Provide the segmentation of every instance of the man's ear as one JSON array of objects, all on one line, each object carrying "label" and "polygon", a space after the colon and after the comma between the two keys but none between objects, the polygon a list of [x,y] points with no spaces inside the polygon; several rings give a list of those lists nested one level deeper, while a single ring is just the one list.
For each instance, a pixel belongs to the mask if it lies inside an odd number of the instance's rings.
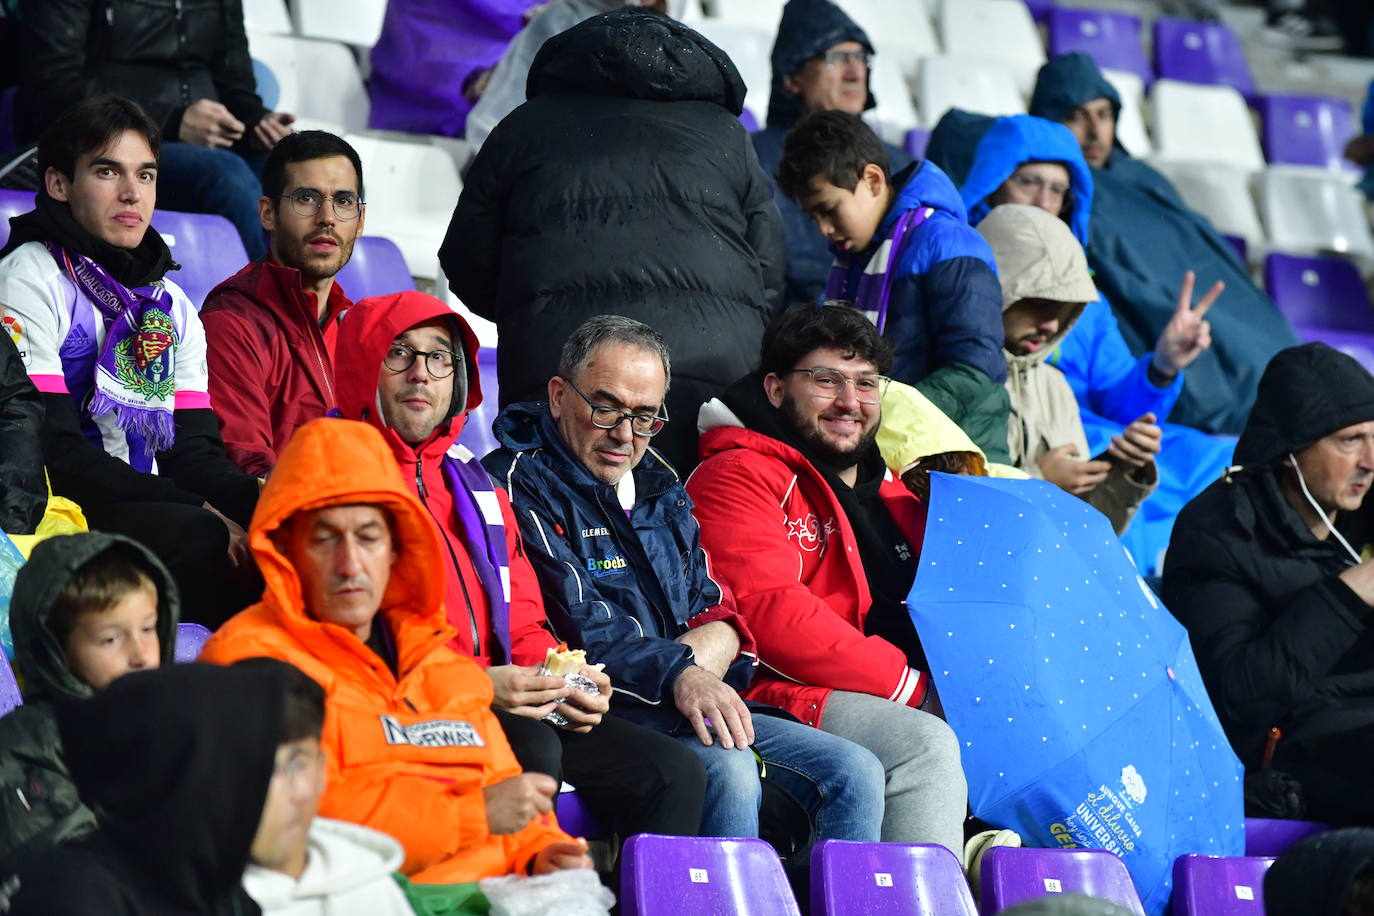
[{"label": "man's ear", "polygon": [[785,384],[780,376],[771,372],[764,377],[763,382],[764,391],[770,403],[776,408],[781,406],[784,396]]},{"label": "man's ear", "polygon": [[783,87],[787,93],[795,96],[800,95],[801,91],[800,85],[795,76],[785,76]]},{"label": "man's ear", "polygon": [[265,231],[270,233],[275,231],[276,213],[276,209],[277,201],[267,196],[261,196],[258,201],[259,218],[261,227]]},{"label": "man's ear", "polygon": [[562,406],[561,401],[567,383],[561,376],[552,376],[549,381],[547,387],[548,400],[552,416],[556,419],[561,419]]},{"label": "man's ear", "polygon": [[49,167],[44,174],[44,185],[49,197],[57,201],[69,202],[71,180],[54,167]]}]

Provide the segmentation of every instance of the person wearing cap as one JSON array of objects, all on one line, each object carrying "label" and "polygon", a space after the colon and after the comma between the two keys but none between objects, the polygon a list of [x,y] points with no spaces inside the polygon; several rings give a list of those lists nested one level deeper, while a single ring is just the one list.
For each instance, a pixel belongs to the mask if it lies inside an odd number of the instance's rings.
[{"label": "person wearing cap", "polygon": [[1374,634],[1369,626],[1374,599],[1374,559],[1370,559],[1371,526],[1366,497],[1374,480],[1374,378],[1354,359],[1318,342],[1281,350],[1267,365],[1231,470],[1183,509],[1176,523],[1164,569],[1163,596],[1167,606],[1188,631],[1203,678],[1233,748],[1249,770],[1271,767],[1296,778],[1303,788],[1309,817],[1337,825],[1374,823],[1374,782],[1368,777],[1374,753]]}]

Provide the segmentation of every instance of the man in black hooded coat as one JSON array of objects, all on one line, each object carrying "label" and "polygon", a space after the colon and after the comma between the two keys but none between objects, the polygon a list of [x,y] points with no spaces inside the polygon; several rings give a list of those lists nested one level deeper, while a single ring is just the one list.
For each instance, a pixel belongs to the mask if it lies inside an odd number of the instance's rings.
[{"label": "man in black hooded coat", "polygon": [[58,727],[68,766],[85,804],[102,812],[101,828],[85,840],[58,848],[20,876],[10,916],[255,916],[261,911],[240,885],[265,802],[281,737],[285,677],[280,670],[262,667],[219,667],[191,664],[127,674],[92,699],[66,702],[58,707]]},{"label": "man in black hooded coat", "polygon": [[476,313],[497,323],[500,405],[542,399],[565,339],[590,316],[616,313],[642,321],[663,334],[673,354],[673,385],[666,399],[671,422],[654,444],[683,472],[695,464],[696,409],[725,384],[751,370],[765,324],[782,297],[783,233],[771,189],[738,118],[746,89],[729,57],[689,27],[648,10],[624,9],[591,18],[545,42],[530,68],[526,102],[496,126],[470,168],[439,257],[452,291]]},{"label": "man in black hooded coat", "polygon": [[1283,350],[1270,361],[1259,383],[1259,394],[1235,453],[1236,467],[1187,505],[1179,515],[1165,561],[1163,595],[1167,606],[1187,629],[1207,688],[1233,747],[1250,771],[1262,767],[1271,727],[1280,730],[1272,766],[1296,777],[1304,788],[1310,817],[1338,824],[1374,824],[1374,630],[1370,627],[1374,593],[1374,559],[1364,559],[1374,537],[1368,493],[1374,482],[1374,379],[1352,358],[1317,342]]}]

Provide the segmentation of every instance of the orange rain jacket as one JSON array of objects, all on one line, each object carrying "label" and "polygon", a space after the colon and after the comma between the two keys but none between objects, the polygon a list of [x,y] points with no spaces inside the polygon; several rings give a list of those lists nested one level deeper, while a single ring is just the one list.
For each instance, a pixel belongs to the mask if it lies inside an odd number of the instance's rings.
[{"label": "orange rain jacket", "polygon": [[[319,814],[368,826],[394,836],[406,849],[403,872],[419,883],[453,883],[524,871],[535,854],[549,843],[569,840],[551,814],[508,836],[488,833],[483,788],[521,773],[491,706],[493,691],[488,677],[473,661],[445,646],[455,635],[442,606],[443,583],[440,544],[432,523],[402,480],[389,447],[371,425],[325,417],[301,426],[284,451],[263,491],[249,530],[249,543],[267,584],[262,601],[231,618],[207,643],[200,658],[218,665],[260,655],[289,661],[322,685],[328,698],[322,742],[327,759],[327,783]],[[348,504],[378,504],[391,515],[398,554],[378,615],[390,625],[397,650],[399,677],[350,630],[311,618],[304,610],[301,583],[292,564],[274,545],[271,534],[296,512]]]}]

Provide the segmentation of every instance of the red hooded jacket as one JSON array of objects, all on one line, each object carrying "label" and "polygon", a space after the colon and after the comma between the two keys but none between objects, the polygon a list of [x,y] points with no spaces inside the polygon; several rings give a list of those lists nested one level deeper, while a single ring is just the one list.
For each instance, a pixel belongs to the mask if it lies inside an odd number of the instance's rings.
[{"label": "red hooded jacket", "polygon": [[[414,290],[359,301],[341,322],[336,354],[339,411],[347,418],[364,421],[379,429],[396,458],[404,480],[428,512],[447,547],[445,569],[445,603],[448,619],[458,634],[449,645],[486,667],[493,662],[490,650],[497,642],[493,633],[488,602],[457,526],[454,501],[441,465],[446,454],[454,447],[466,416],[482,400],[476,335],[462,318],[440,300]],[[406,329],[438,317],[450,321],[457,333],[456,348],[460,343],[467,373],[461,378],[456,372],[451,381],[465,383],[466,398],[426,441],[413,445],[405,442],[387,425],[378,405],[378,379],[386,349]],[[556,641],[545,626],[545,612],[538,581],[526,555],[506,491],[495,487],[505,528],[510,577],[510,659],[494,661],[528,665],[539,664]]]},{"label": "red hooded jacket", "polygon": [[340,285],[334,282],[327,303],[327,315],[323,326],[318,322],[316,296],[302,289],[299,271],[268,261],[253,262],[212,290],[199,313],[206,332],[210,392],[228,455],[246,473],[262,476],[272,469],[282,449],[298,427],[337,406],[332,358],[339,316],[351,305]]}]

